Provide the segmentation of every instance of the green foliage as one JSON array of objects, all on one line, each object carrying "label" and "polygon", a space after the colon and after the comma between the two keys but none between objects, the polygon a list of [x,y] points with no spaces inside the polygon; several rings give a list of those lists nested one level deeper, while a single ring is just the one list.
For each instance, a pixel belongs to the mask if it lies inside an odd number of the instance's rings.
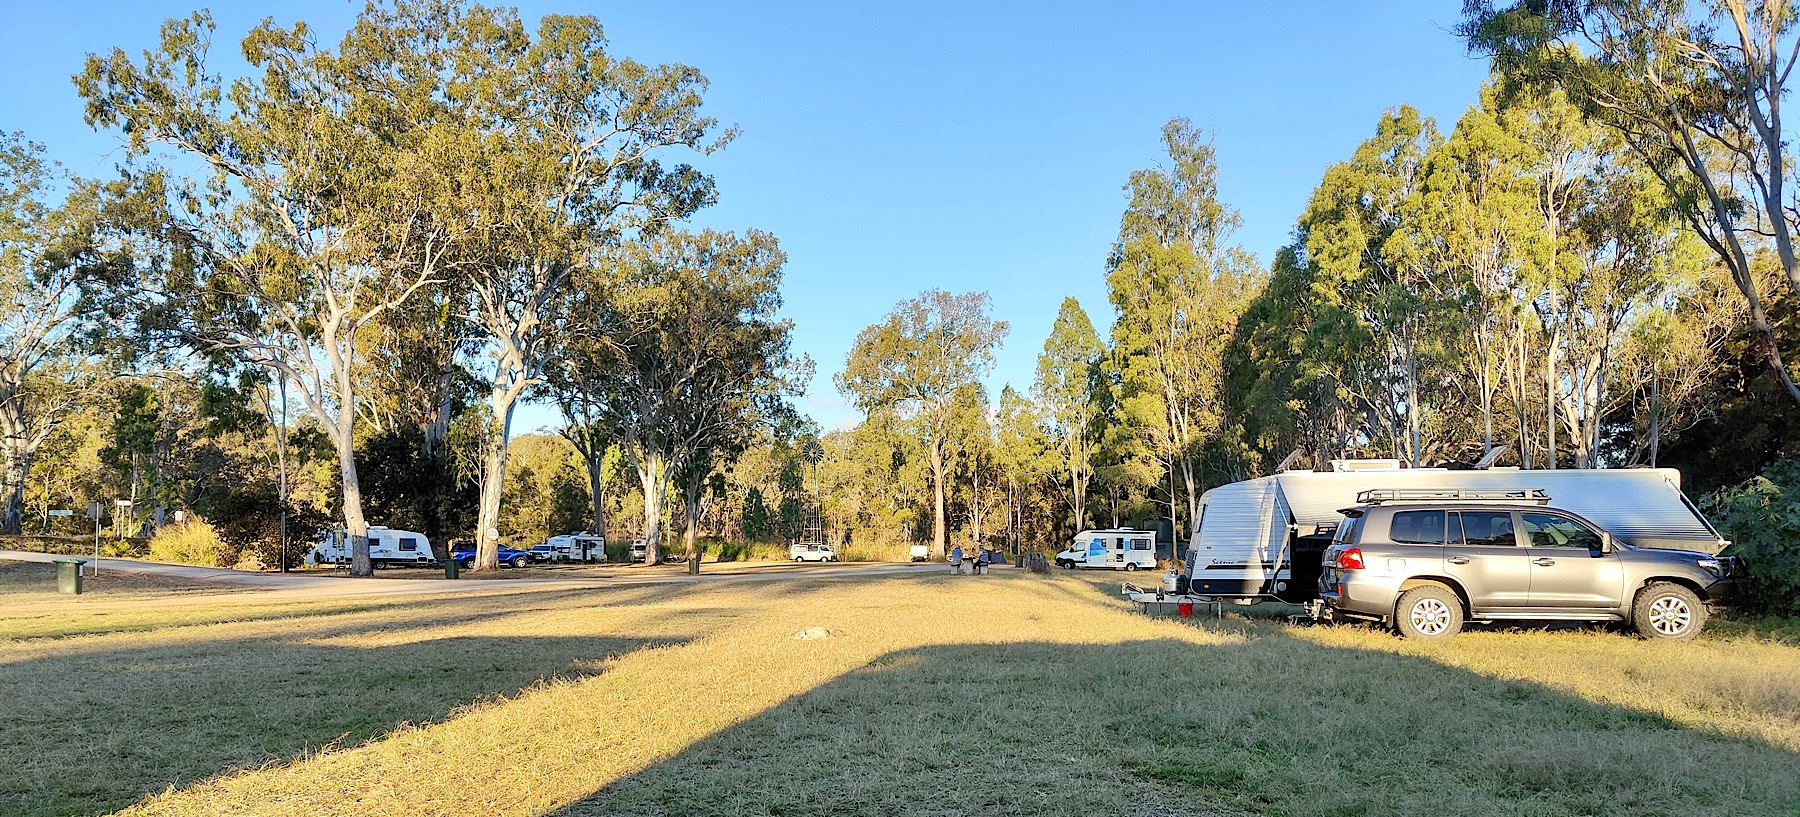
[{"label": "green foliage", "polygon": [[1744,606],[1755,612],[1789,616],[1800,615],[1800,460],[1782,459],[1769,466],[1760,474],[1736,486],[1722,489],[1705,499],[1705,512],[1724,537],[1733,542],[1724,554],[1741,558],[1748,571],[1749,581]]},{"label": "green foliage", "polygon": [[368,435],[358,442],[357,451],[365,512],[372,523],[424,533],[434,546],[443,546],[450,537],[473,537],[477,496],[473,481],[459,479],[449,452],[443,445],[427,453],[423,434],[418,426],[404,425]]},{"label": "green foliage", "polygon": [[774,534],[774,527],[771,523],[770,513],[766,505],[761,490],[756,487],[750,487],[746,492],[742,514],[742,528],[745,539],[753,542],[767,539]]},{"label": "green foliage", "polygon": [[1104,432],[1103,418],[1111,397],[1111,384],[1101,366],[1107,350],[1076,298],[1066,297],[1038,360],[1033,395],[1043,407],[1054,439],[1062,455],[1062,470],[1067,476],[1075,528],[1086,527],[1087,492],[1093,475],[1094,450]]}]

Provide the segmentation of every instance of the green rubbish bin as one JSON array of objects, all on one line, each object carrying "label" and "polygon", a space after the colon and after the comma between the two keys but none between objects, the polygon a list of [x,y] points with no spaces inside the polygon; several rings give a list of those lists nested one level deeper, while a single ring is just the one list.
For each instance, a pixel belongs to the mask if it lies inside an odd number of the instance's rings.
[{"label": "green rubbish bin", "polygon": [[446,559],[443,564],[445,575],[447,579],[459,579],[460,563],[455,559]]},{"label": "green rubbish bin", "polygon": [[77,595],[82,593],[83,587],[83,579],[80,567],[88,562],[84,559],[74,558],[56,559],[57,573],[58,593],[68,595]]}]

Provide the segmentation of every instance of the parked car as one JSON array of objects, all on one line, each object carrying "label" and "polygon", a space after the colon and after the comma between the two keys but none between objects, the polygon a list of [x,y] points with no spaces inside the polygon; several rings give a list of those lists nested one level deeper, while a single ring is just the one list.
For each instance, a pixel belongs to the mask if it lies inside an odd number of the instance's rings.
[{"label": "parked car", "polygon": [[928,545],[922,544],[915,544],[909,547],[909,553],[910,561],[915,562],[922,562],[929,561],[930,557],[930,549]]},{"label": "parked car", "polygon": [[549,543],[534,545],[528,552],[530,561],[537,563],[548,563],[564,561],[564,553]]},{"label": "parked car", "polygon": [[[517,550],[502,544],[499,549],[499,565],[521,568],[526,566],[531,560],[531,554],[526,551]],[[463,547],[452,552],[451,558],[460,563],[461,567],[465,569],[472,568],[475,560],[476,550],[472,547]]]},{"label": "parked car", "polygon": [[824,544],[793,544],[790,548],[790,558],[797,562],[811,561],[830,562],[839,561],[838,555],[830,545]]},{"label": "parked car", "polygon": [[632,563],[640,563],[647,562],[647,542],[643,539],[637,539],[633,541],[630,549],[628,561]]},{"label": "parked car", "polygon": [[1466,621],[1541,620],[1628,623],[1646,638],[1688,640],[1699,634],[1708,617],[1708,604],[1731,599],[1739,572],[1735,559],[1701,552],[1630,545],[1582,516],[1550,506],[1550,496],[1539,490],[1519,492],[1441,491],[1430,501],[1408,500],[1404,491],[1365,491],[1358,506],[1342,510],[1346,520],[1324,553],[1319,594],[1333,615],[1383,622],[1409,638],[1446,639],[1457,635]]}]

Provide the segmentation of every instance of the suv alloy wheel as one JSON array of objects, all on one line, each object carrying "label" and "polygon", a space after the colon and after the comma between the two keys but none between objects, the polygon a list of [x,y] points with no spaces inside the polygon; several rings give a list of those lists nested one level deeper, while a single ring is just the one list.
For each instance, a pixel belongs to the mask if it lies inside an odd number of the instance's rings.
[{"label": "suv alloy wheel", "polygon": [[1440,640],[1452,638],[1460,632],[1465,620],[1460,598],[1455,593],[1440,585],[1420,585],[1404,592],[1396,604],[1395,627],[1402,636],[1415,639]]},{"label": "suv alloy wheel", "polygon": [[1639,592],[1632,606],[1632,625],[1645,638],[1684,641],[1693,639],[1700,631],[1708,616],[1706,607],[1690,589],[1681,585],[1667,582],[1657,582],[1649,585]]}]

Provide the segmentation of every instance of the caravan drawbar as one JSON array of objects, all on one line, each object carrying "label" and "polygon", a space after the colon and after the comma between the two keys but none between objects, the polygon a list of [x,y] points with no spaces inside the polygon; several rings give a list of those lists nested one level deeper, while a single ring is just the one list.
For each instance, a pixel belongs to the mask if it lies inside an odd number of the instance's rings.
[{"label": "caravan drawbar", "polygon": [[1638,547],[1688,550],[1716,554],[1728,544],[1682,492],[1680,472],[1666,468],[1527,470],[1512,468],[1461,470],[1400,468],[1396,462],[1339,462],[1331,472],[1291,471],[1219,486],[1202,495],[1199,526],[1186,551],[1183,573],[1157,590],[1127,589],[1134,602],[1251,600],[1266,599],[1303,603],[1317,599],[1321,559],[1343,518],[1342,509],[1360,505],[1358,495],[1371,490],[1545,491],[1552,507],[1575,513],[1608,530],[1616,539]]}]

